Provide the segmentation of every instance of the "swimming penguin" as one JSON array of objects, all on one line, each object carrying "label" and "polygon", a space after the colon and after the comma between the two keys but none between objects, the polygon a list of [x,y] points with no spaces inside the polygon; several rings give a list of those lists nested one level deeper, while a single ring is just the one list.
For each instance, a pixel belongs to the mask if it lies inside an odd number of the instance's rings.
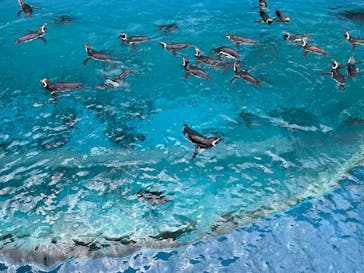
[{"label": "swimming penguin", "polygon": [[341,66],[340,63],[335,60],[332,61],[332,66],[329,72],[324,72],[320,74],[323,75],[331,75],[331,76],[338,84],[340,88],[344,88],[345,86],[345,77],[340,71]]},{"label": "swimming penguin", "polygon": [[217,61],[212,58],[208,56],[201,55],[201,52],[199,48],[195,47],[195,49],[196,65],[197,65],[202,62],[203,63],[207,65],[209,65],[215,68],[217,67],[218,63]]},{"label": "swimming penguin", "polygon": [[275,12],[279,20],[286,24],[290,22],[292,20],[288,17],[286,17],[284,13],[278,10],[275,11],[277,12]]},{"label": "swimming penguin", "polygon": [[[360,72],[360,70],[356,67],[356,63],[354,57],[350,57],[346,66],[347,70],[347,77],[353,79],[355,78],[356,74]],[[364,64],[364,61],[359,61],[361,62],[357,62],[357,64]]]},{"label": "swimming penguin", "polygon": [[260,15],[261,19],[262,20],[254,21],[258,23],[260,22],[268,24],[272,24],[276,19],[277,18],[272,18],[268,16],[268,15],[265,11],[261,9],[260,11]]},{"label": "swimming penguin", "polygon": [[85,50],[88,55],[88,57],[84,60],[83,64],[86,65],[90,59],[92,59],[100,61],[112,62],[112,57],[101,52],[97,51],[96,51],[93,49],[91,47],[87,42],[85,45]]},{"label": "swimming penguin", "polygon": [[97,86],[97,89],[101,89],[116,88],[121,87],[126,85],[122,80],[129,76],[131,73],[132,75],[132,71],[128,69],[125,69],[124,71],[115,77],[113,78],[106,78],[105,82]]},{"label": "swimming penguin", "polygon": [[238,53],[233,48],[226,46],[223,46],[219,47],[214,49],[214,50],[217,54],[219,57],[224,56],[231,59],[239,59],[240,57]]},{"label": "swimming penguin", "polygon": [[305,38],[307,39],[312,37],[312,35],[310,34],[290,34],[289,32],[285,32],[283,36],[285,40],[296,43],[298,42],[302,42]]},{"label": "swimming penguin", "polygon": [[162,205],[172,201],[171,200],[165,196],[162,192],[158,191],[143,190],[143,189],[138,191],[137,196],[140,201],[149,205]]},{"label": "swimming penguin", "polygon": [[222,141],[223,139],[224,138],[216,137],[211,137],[207,138],[203,136],[197,132],[193,130],[186,124],[184,124],[183,131],[183,133],[187,139],[188,140],[194,145],[195,145],[195,150],[193,155],[192,158],[193,159],[197,156],[201,149],[205,149],[214,148],[218,142]]},{"label": "swimming penguin", "polygon": [[303,38],[302,41],[302,45],[301,45],[304,50],[304,56],[306,57],[308,54],[310,52],[323,55],[326,56],[328,56],[328,53],[324,50],[315,45],[311,45],[307,43],[307,38]]},{"label": "swimming penguin", "polygon": [[230,81],[230,83],[232,83],[236,80],[240,78],[247,82],[253,83],[252,84],[256,87],[260,86],[259,85],[259,81],[250,74],[248,70],[241,70],[239,62],[235,62],[233,67],[235,75],[234,76]]},{"label": "swimming penguin", "polygon": [[169,33],[175,31],[179,28],[177,24],[175,23],[171,23],[173,24],[162,25],[158,26],[158,30],[161,32],[165,33]]},{"label": "swimming penguin", "polygon": [[43,40],[41,41],[46,42],[46,39],[42,36],[44,36],[46,29],[46,25],[48,24],[44,23],[37,31],[28,30],[28,33],[21,37],[16,40],[16,42],[17,44],[27,42],[34,41],[32,40],[38,39]]},{"label": "swimming penguin", "polygon": [[226,34],[225,37],[235,43],[238,49],[240,49],[240,45],[243,44],[252,45],[256,45],[259,43],[255,40],[253,40],[247,37],[238,35],[230,34]]},{"label": "swimming penguin", "polygon": [[191,47],[191,44],[187,43],[173,43],[167,44],[166,42],[160,41],[162,42],[158,42],[167,50],[170,50],[174,56],[177,56],[176,53],[177,50],[180,50],[185,49]]},{"label": "swimming penguin", "polygon": [[70,91],[75,89],[79,89],[83,87],[83,84],[78,82],[60,82],[52,83],[46,78],[43,79],[39,81],[43,84],[43,88],[49,91],[50,91],[54,101],[58,100],[57,99],[57,95],[56,92],[65,92]]},{"label": "swimming penguin", "polygon": [[17,15],[20,16],[23,11],[24,13],[27,17],[32,17],[33,9],[41,9],[43,8],[39,7],[32,6],[24,2],[24,0],[18,0],[18,2],[21,8],[18,12]]},{"label": "swimming penguin", "polygon": [[358,45],[364,45],[364,38],[353,38],[350,34],[350,33],[346,31],[345,34],[345,38],[352,46],[353,50],[355,50],[357,44]]},{"label": "swimming penguin", "polygon": [[187,58],[183,56],[182,61],[183,59],[183,66],[185,70],[185,74],[184,78],[185,80],[191,75],[196,76],[194,77],[202,78],[208,80],[210,80],[211,79],[208,73],[206,72],[201,68],[197,66],[193,66],[189,64],[189,62]]},{"label": "swimming penguin", "polygon": [[129,37],[125,34],[127,33],[121,33],[120,36],[121,40],[127,43],[133,47],[134,48],[136,48],[135,45],[142,42],[149,41],[151,38],[147,36],[133,36]]}]

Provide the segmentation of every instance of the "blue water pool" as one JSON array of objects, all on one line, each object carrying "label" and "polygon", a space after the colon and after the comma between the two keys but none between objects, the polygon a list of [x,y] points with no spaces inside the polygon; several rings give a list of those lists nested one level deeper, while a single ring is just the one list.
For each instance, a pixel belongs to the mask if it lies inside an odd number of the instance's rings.
[{"label": "blue water pool", "polygon": [[[292,19],[288,24],[276,21],[271,24],[260,23],[258,1],[122,1],[88,1],[51,3],[44,1],[29,3],[43,9],[34,9],[32,17],[18,16],[19,3],[7,0],[0,7],[1,86],[0,92],[0,271],[34,272],[239,272],[360,272],[364,269],[361,255],[364,244],[363,232],[364,90],[364,76],[359,72],[354,79],[345,76],[345,88],[340,87],[330,75],[321,74],[330,71],[333,59],[341,63],[340,73],[345,74],[348,58],[355,57],[358,69],[364,70],[364,46],[359,44],[354,49],[344,36],[346,30],[355,38],[364,37],[364,3],[343,1],[269,1],[265,12],[273,18],[279,9]],[[194,46],[219,63],[215,68],[200,64],[212,80],[189,76],[186,80],[182,55],[195,65]],[[241,79],[232,82],[234,60],[217,56],[214,48],[228,45],[240,55],[240,66],[260,82],[255,85]],[[185,123],[204,136],[224,138],[214,148],[201,151],[192,159],[195,148],[181,132]],[[305,56],[301,44],[283,40],[284,32],[310,34],[309,43],[325,50],[329,56],[310,53]],[[82,87],[68,92],[57,92],[57,99],[39,83],[45,77],[52,82],[69,81],[82,83]],[[89,60],[85,66],[85,43],[111,57],[112,61]],[[45,42],[39,39],[24,43],[16,43],[17,39],[36,30],[46,22]],[[121,32],[151,38],[133,47],[122,41],[119,36]],[[160,42],[182,42],[192,45],[174,54],[161,46]],[[237,47],[225,34],[243,35],[258,42]],[[127,69],[132,73],[121,80],[114,78]]]}]

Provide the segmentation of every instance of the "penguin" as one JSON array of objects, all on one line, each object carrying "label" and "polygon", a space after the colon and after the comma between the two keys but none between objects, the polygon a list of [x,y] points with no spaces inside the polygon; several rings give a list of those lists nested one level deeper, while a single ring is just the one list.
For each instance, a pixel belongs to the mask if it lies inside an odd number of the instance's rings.
[{"label": "penguin", "polygon": [[227,46],[222,46],[214,49],[220,59],[221,55],[231,59],[236,59],[234,60],[240,59],[240,57],[238,53],[232,48]]},{"label": "penguin", "polygon": [[104,83],[97,86],[97,90],[98,89],[117,88],[123,86],[123,83],[125,83],[121,80],[127,77],[131,74],[132,74],[132,71],[128,69],[125,69],[124,71],[115,77],[113,78],[106,78],[106,79]]},{"label": "penguin", "polygon": [[136,48],[135,45],[142,42],[149,41],[151,38],[147,36],[133,36],[129,37],[125,34],[127,33],[121,33],[120,36],[121,40],[127,43],[133,47],[134,49]]},{"label": "penguin", "polygon": [[340,88],[345,88],[345,77],[340,71],[341,66],[339,62],[335,60],[332,60],[332,66],[329,72],[324,72],[320,74],[323,75],[331,75],[331,76],[338,84]]},{"label": "penguin", "polygon": [[308,54],[310,52],[323,55],[326,56],[328,56],[328,53],[324,50],[315,45],[311,45],[307,43],[307,38],[303,38],[302,41],[302,45],[301,45],[304,50],[304,56],[306,57]]},{"label": "penguin", "polygon": [[285,40],[296,43],[298,42],[302,42],[304,38],[305,39],[312,38],[312,35],[310,34],[293,34],[293,35],[288,32],[285,32],[283,36]]},{"label": "penguin", "polygon": [[28,33],[21,37],[16,40],[16,42],[17,44],[22,43],[33,41],[33,40],[38,39],[43,40],[41,41],[46,42],[46,39],[42,36],[44,36],[46,29],[46,25],[48,24],[44,23],[37,31],[28,30]]},{"label": "penguin", "polygon": [[235,75],[234,76],[230,81],[230,83],[232,83],[236,80],[240,78],[247,82],[253,83],[252,84],[256,87],[260,86],[259,85],[259,81],[250,74],[248,70],[241,70],[239,62],[235,62],[233,67]]},{"label": "penguin", "polygon": [[347,72],[347,77],[353,79],[355,78],[356,74],[360,72],[361,71],[357,68],[356,63],[359,64],[364,64],[364,61],[356,62],[355,61],[354,57],[350,57],[346,66]]},{"label": "penguin", "polygon": [[173,24],[162,25],[158,26],[158,30],[161,32],[165,33],[169,33],[175,31],[179,28],[177,24],[175,23],[171,23]]},{"label": "penguin", "polygon": [[160,42],[159,42],[166,50],[170,50],[174,56],[177,56],[176,53],[177,50],[182,50],[191,47],[191,44],[189,43],[173,43],[167,44],[166,42],[162,41]]},{"label": "penguin", "polygon": [[273,18],[269,17],[265,11],[261,9],[260,11],[260,15],[261,19],[257,21],[254,22],[259,23],[265,23],[270,25],[271,24],[277,19],[275,18]]},{"label": "penguin", "polygon": [[226,34],[225,37],[235,43],[238,49],[240,49],[240,45],[243,44],[253,45],[257,45],[259,43],[255,40],[253,40],[247,37],[238,35],[230,34]]},{"label": "penguin", "polygon": [[357,44],[358,45],[364,45],[364,38],[353,38],[350,34],[350,33],[346,31],[345,34],[345,38],[352,46],[353,50],[355,50]]},{"label": "penguin", "polygon": [[195,150],[192,159],[196,158],[201,149],[205,149],[214,148],[217,144],[218,143],[224,139],[220,137],[209,137],[207,138],[203,136],[199,133],[190,128],[187,124],[184,124],[183,131],[183,133],[189,142],[190,141],[194,146],[195,144]]},{"label": "penguin", "polygon": [[111,56],[95,50],[91,48],[91,47],[87,42],[85,45],[85,50],[88,55],[88,57],[84,60],[83,64],[86,65],[90,59],[92,59],[100,61],[112,62],[113,61]]},{"label": "penguin", "polygon": [[55,92],[65,92],[70,91],[75,89],[79,89],[83,87],[83,84],[79,82],[59,82],[53,83],[48,80],[50,79],[45,78],[40,80],[40,81],[42,84],[44,89],[48,90],[52,96],[54,101],[57,101],[57,93]]},{"label": "penguin", "polygon": [[203,63],[207,65],[209,65],[215,68],[216,69],[218,65],[218,62],[212,58],[208,56],[201,55],[201,52],[199,48],[195,47],[195,49],[196,65],[197,65],[202,62]]},{"label": "penguin", "polygon": [[165,196],[162,192],[158,191],[143,190],[143,189],[138,191],[137,196],[140,201],[149,205],[162,205],[172,201],[171,200]]},{"label": "penguin", "polygon": [[23,11],[24,13],[27,17],[32,17],[33,9],[37,9],[39,10],[43,8],[39,7],[32,6],[24,2],[24,0],[18,0],[18,2],[21,8],[18,12],[17,15],[20,16]]},{"label": "penguin", "polygon": [[275,12],[277,16],[278,19],[282,22],[286,24],[290,22],[292,20],[288,17],[286,17],[284,13],[278,10],[275,11],[277,12]]},{"label": "penguin", "polygon": [[211,79],[208,73],[206,72],[201,68],[197,66],[193,66],[189,64],[189,62],[187,58],[183,56],[182,61],[183,59],[183,66],[185,70],[185,74],[184,78],[185,80],[191,75],[196,76],[194,77],[202,78],[208,80],[210,80]]}]

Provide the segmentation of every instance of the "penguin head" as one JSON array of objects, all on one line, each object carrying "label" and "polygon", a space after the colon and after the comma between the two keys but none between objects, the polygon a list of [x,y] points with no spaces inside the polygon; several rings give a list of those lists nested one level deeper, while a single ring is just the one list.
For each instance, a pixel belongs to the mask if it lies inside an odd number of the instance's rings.
[{"label": "penguin head", "polygon": [[162,41],[158,42],[165,48],[167,47],[167,43]]},{"label": "penguin head", "polygon": [[42,84],[44,89],[49,89],[50,85],[50,81],[46,78],[42,79],[40,81]]},{"label": "penguin head", "polygon": [[345,38],[346,40],[350,40],[351,38],[351,37],[350,33],[346,31],[345,34]]},{"label": "penguin head", "polygon": [[348,61],[348,64],[353,64],[351,65],[355,64],[355,60],[354,57],[351,56]]},{"label": "penguin head", "polygon": [[231,34],[227,34],[224,36],[228,39],[231,39]]},{"label": "penguin head", "polygon": [[289,17],[285,17],[284,22],[285,23],[289,23],[291,20],[291,18]]},{"label": "penguin head", "polygon": [[201,52],[199,48],[195,47],[195,56],[198,57],[201,55]]},{"label": "penguin head", "polygon": [[45,33],[46,29],[47,23],[46,23],[42,25],[39,30],[40,30],[41,33]]},{"label": "penguin head", "polygon": [[183,67],[185,67],[189,64],[189,60],[185,57],[184,56],[182,57],[183,63]]},{"label": "penguin head", "polygon": [[121,32],[120,37],[124,42],[127,38],[127,37],[126,33],[122,33]]},{"label": "penguin head", "polygon": [[283,36],[285,40],[288,40],[290,37],[290,33],[289,32],[285,32]]},{"label": "penguin head", "polygon": [[215,147],[217,143],[223,140],[223,138],[217,137],[210,137],[206,139],[206,140],[210,146],[211,145],[213,147]]},{"label": "penguin head", "polygon": [[87,42],[85,45],[85,50],[88,54],[91,50],[91,47]]},{"label": "penguin head", "polygon": [[307,44],[307,38],[303,38],[302,41],[302,47],[305,47]]},{"label": "penguin head", "polygon": [[267,7],[267,2],[264,0],[260,0],[259,3],[260,10],[261,9],[266,9]]},{"label": "penguin head", "polygon": [[265,22],[268,24],[272,24],[274,20],[272,18],[268,18],[268,20],[267,18]]},{"label": "penguin head", "polygon": [[332,60],[332,70],[335,70],[339,68],[340,64],[338,61],[334,60]]}]

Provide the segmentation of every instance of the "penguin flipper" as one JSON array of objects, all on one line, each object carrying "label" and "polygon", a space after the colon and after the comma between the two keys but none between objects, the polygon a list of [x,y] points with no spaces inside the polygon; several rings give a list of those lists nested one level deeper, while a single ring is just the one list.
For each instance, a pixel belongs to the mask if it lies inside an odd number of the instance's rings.
[{"label": "penguin flipper", "polygon": [[190,75],[190,73],[189,72],[185,72],[184,75],[184,80],[187,80]]},{"label": "penguin flipper", "polygon": [[131,48],[134,50],[136,50],[137,49],[135,44],[134,43],[130,43]]},{"label": "penguin flipper", "polygon": [[200,149],[197,145],[196,147],[193,154],[192,159],[192,160],[196,158],[196,156],[199,154],[200,150]]},{"label": "penguin flipper", "polygon": [[309,52],[310,51],[304,50],[304,57],[308,57],[307,56]]},{"label": "penguin flipper", "polygon": [[18,11],[17,16],[20,16],[23,11],[22,9]]},{"label": "penguin flipper", "polygon": [[83,65],[87,65],[88,61],[92,58],[91,57],[87,57],[83,62]]},{"label": "penguin flipper", "polygon": [[238,42],[236,42],[237,49],[240,50],[240,43]]},{"label": "penguin flipper", "polygon": [[31,6],[32,9],[41,10],[44,8],[36,6]]},{"label": "penguin flipper", "polygon": [[39,37],[40,41],[41,40],[45,43],[48,41],[43,37]]},{"label": "penguin flipper", "polygon": [[235,75],[229,82],[232,83],[238,79],[239,77]]},{"label": "penguin flipper", "polygon": [[177,57],[176,50],[172,50],[172,55],[176,57]]},{"label": "penguin flipper", "polygon": [[352,44],[352,49],[355,50],[356,49],[356,45],[353,43]]}]

